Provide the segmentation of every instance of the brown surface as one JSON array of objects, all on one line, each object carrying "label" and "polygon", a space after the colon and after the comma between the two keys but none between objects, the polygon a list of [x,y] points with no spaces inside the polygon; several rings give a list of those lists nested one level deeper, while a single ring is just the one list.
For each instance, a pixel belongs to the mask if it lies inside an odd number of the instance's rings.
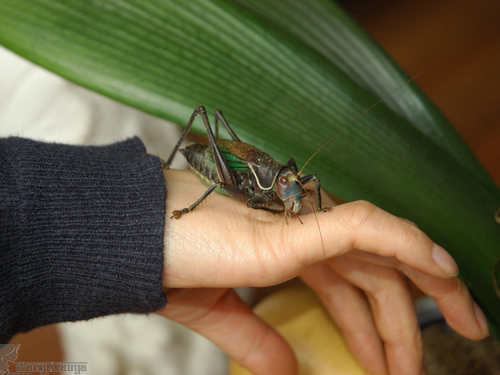
[{"label": "brown surface", "polygon": [[[63,361],[63,353],[60,345],[58,332],[55,325],[51,325],[36,329],[26,333],[17,335],[8,343],[13,344],[20,344],[17,357],[16,362],[59,362]],[[10,362],[9,367],[10,373],[16,373],[16,366]],[[62,374],[59,372],[50,372],[51,375],[57,375]]]}]

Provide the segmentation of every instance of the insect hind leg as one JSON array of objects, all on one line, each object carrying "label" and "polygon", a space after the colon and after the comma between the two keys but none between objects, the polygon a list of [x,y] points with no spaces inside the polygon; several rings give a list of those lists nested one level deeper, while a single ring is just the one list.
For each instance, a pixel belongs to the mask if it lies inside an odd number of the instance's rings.
[{"label": "insect hind leg", "polygon": [[224,126],[230,135],[233,140],[235,141],[242,142],[232,129],[229,124],[220,110],[215,111],[215,138],[218,139],[218,122],[220,121]]},{"label": "insect hind leg", "polygon": [[162,162],[162,169],[169,169],[170,165],[171,165],[176,154],[187,134],[191,128],[197,115],[201,116],[205,125],[209,124],[205,108],[204,106],[200,106],[195,109],[190,118],[186,126],[186,127],[182,133],[180,138],[176,144],[169,157],[166,162]]}]

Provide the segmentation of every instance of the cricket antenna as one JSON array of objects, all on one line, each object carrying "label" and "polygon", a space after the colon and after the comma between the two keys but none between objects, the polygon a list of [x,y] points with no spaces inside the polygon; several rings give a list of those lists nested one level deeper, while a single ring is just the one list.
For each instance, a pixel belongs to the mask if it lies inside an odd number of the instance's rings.
[{"label": "cricket antenna", "polygon": [[306,162],[302,167],[298,174],[300,176],[303,170],[310,161],[325,147],[332,141],[341,133],[348,128],[360,118],[369,111],[373,108],[378,105],[387,98],[414,80],[424,72],[420,72],[420,73],[410,79],[403,84],[387,94],[381,98],[354,118],[351,122],[341,129],[328,140],[317,150],[314,153]]},{"label": "cricket antenna", "polygon": [[326,259],[326,253],[323,236],[321,230],[318,219],[316,210],[314,208],[314,204],[312,199],[305,188],[301,181],[298,178],[296,181],[300,184],[305,194],[308,198],[311,205],[311,208],[313,212],[316,221],[319,234],[321,242],[324,258],[325,261]]}]

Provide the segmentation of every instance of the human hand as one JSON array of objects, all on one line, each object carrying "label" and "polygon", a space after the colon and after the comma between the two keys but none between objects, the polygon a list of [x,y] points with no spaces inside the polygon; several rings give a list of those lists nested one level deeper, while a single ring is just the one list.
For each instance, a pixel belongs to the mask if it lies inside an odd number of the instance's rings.
[{"label": "human hand", "polygon": [[[165,230],[165,263],[163,280],[169,302],[160,314],[202,334],[220,347],[237,362],[257,374],[294,374],[297,370],[296,360],[288,344],[270,327],[254,314],[231,288],[247,286],[271,286],[299,276],[316,291],[342,332],[354,355],[372,374],[423,374],[422,341],[412,300],[404,276],[412,280],[423,292],[434,298],[451,327],[469,339],[483,339],[488,331],[484,315],[473,301],[465,285],[455,276],[459,270],[450,255],[435,244],[412,223],[394,216],[366,202],[356,202],[337,206],[328,213],[300,215],[303,224],[293,218],[287,225],[283,216],[249,208],[233,199],[214,193],[195,212],[187,214],[178,220],[167,219]],[[174,210],[189,206],[205,192],[206,188],[193,173],[187,171],[165,170],[168,191],[167,216]],[[323,243],[318,230],[318,222],[322,232]]]}]

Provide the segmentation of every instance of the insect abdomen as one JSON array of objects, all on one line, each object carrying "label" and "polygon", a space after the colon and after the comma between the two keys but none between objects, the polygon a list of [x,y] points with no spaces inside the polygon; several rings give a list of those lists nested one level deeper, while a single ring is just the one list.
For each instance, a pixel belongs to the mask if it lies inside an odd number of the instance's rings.
[{"label": "insect abdomen", "polygon": [[190,166],[203,181],[208,185],[212,185],[219,182],[217,171],[209,145],[199,144],[190,144],[186,148],[179,150],[184,156]]},{"label": "insect abdomen", "polygon": [[[183,154],[191,168],[207,186],[211,186],[219,181],[217,170],[214,160],[212,150],[209,145],[201,144],[191,144],[184,149],[178,150]],[[225,147],[221,145],[221,151],[235,177],[235,183],[241,193],[245,196],[249,197],[253,196],[254,186],[253,182],[250,176],[250,172],[247,165],[243,160],[227,151]],[[223,195],[228,195],[226,191],[218,188],[215,190]]]}]

